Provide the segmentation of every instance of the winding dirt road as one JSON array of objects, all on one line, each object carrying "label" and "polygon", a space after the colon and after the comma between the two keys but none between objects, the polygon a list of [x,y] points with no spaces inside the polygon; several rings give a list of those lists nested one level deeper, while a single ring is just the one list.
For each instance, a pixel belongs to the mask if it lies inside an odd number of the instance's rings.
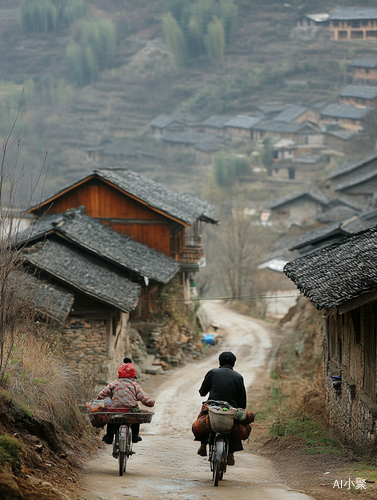
[{"label": "winding dirt road", "polygon": [[135,446],[136,453],[128,463],[126,476],[118,477],[117,463],[111,456],[110,447],[100,451],[96,458],[88,464],[88,473],[82,497],[89,500],[118,500],[127,498],[177,500],[196,500],[204,498],[224,500],[234,496],[238,500],[310,500],[307,495],[290,490],[283,484],[279,483],[279,477],[268,459],[245,452],[236,454],[236,466],[229,468],[218,488],[214,488],[207,459],[200,457],[195,453],[199,443],[194,442],[190,428],[198,413],[202,399],[197,392],[205,373],[210,369],[219,365],[217,361],[219,351],[230,350],[237,355],[236,370],[242,374],[247,388],[251,387],[254,379],[268,368],[272,345],[272,333],[267,324],[239,314],[218,302],[212,302],[204,305],[209,316],[223,331],[224,335],[218,350],[213,355],[193,364],[189,364],[171,373],[159,388],[157,394],[150,394],[156,398],[155,415],[151,424],[142,426],[143,441]]}]

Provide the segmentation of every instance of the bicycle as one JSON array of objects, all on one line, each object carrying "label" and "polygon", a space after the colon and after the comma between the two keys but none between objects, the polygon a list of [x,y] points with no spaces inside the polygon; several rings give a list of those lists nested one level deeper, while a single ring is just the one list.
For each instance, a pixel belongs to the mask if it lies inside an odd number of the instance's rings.
[{"label": "bicycle", "polygon": [[234,420],[236,413],[236,409],[231,407],[226,401],[207,401],[208,407],[208,411],[211,428],[209,443],[209,455],[210,467],[213,474],[213,478],[214,486],[218,486],[219,480],[222,480],[227,467],[227,460],[229,449],[230,432],[233,426]]},{"label": "bicycle", "polygon": [[115,424],[118,426],[113,439],[113,457],[118,459],[119,471],[119,475],[122,476],[127,467],[127,461],[134,453],[132,450],[132,424],[150,423],[154,414],[154,413],[146,410],[121,408],[117,411],[97,412],[89,413],[89,417],[92,425],[95,427],[102,427],[106,424]]}]

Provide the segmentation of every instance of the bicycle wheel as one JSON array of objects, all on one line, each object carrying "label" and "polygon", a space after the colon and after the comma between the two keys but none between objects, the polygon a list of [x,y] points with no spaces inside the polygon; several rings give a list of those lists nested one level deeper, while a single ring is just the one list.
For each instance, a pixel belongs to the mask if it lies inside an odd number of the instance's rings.
[{"label": "bicycle wheel", "polygon": [[119,463],[119,475],[122,476],[126,469],[126,457],[125,452],[121,451],[120,450],[118,459]]},{"label": "bicycle wheel", "polygon": [[218,484],[220,477],[221,462],[219,460],[215,460],[213,467],[213,478],[214,486],[218,486]]},{"label": "bicycle wheel", "polygon": [[225,442],[223,438],[219,437],[214,444],[214,455],[213,472],[213,476],[214,486],[218,486],[218,482],[222,479],[223,475],[224,460]]}]

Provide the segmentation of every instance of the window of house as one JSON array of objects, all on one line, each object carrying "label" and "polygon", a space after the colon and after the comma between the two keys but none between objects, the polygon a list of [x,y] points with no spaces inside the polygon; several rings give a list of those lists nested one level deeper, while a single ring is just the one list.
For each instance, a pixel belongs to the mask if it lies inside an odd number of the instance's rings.
[{"label": "window of house", "polygon": [[369,70],[370,72],[369,68],[365,68],[365,73],[369,74]]},{"label": "window of house", "polygon": [[368,22],[369,23],[367,20],[363,20],[362,22],[362,26],[368,26]]},{"label": "window of house", "polygon": [[363,31],[356,30],[352,30],[354,31],[351,31],[351,39],[362,39],[364,38],[364,34]]},{"label": "window of house", "polygon": [[338,27],[339,25],[339,21],[333,21],[332,23],[333,27]]},{"label": "window of house", "polygon": [[358,21],[352,21],[352,27],[358,28],[360,26],[360,22]]},{"label": "window of house", "polygon": [[347,39],[348,37],[348,32],[346,31],[340,30],[338,33],[338,38],[341,39]]}]

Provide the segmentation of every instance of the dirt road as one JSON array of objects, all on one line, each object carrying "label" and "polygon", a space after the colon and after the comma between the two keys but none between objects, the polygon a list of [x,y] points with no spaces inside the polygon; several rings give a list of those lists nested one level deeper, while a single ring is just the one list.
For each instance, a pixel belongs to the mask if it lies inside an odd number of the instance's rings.
[{"label": "dirt road", "polygon": [[88,464],[88,473],[83,498],[90,500],[115,500],[127,498],[136,498],[152,500],[163,498],[167,500],[196,500],[202,498],[225,500],[234,495],[239,500],[250,500],[263,498],[263,500],[307,500],[311,497],[288,489],[284,484],[279,483],[279,477],[268,459],[245,452],[236,454],[236,466],[229,468],[218,488],[213,487],[207,459],[196,455],[197,443],[192,440],[191,425],[197,415],[202,399],[197,392],[205,373],[210,369],[217,366],[218,351],[232,350],[237,356],[236,368],[244,377],[246,387],[251,387],[254,379],[268,368],[272,345],[272,333],[267,324],[239,314],[229,309],[221,303],[213,302],[204,305],[209,316],[220,326],[224,336],[218,350],[213,355],[202,360],[171,372],[159,388],[157,394],[151,395],[156,397],[155,414],[152,424],[144,425],[141,432],[144,440],[135,446],[136,453],[128,463],[128,471],[124,477],[118,477],[117,463],[111,456],[110,447],[100,452],[96,458]]}]

